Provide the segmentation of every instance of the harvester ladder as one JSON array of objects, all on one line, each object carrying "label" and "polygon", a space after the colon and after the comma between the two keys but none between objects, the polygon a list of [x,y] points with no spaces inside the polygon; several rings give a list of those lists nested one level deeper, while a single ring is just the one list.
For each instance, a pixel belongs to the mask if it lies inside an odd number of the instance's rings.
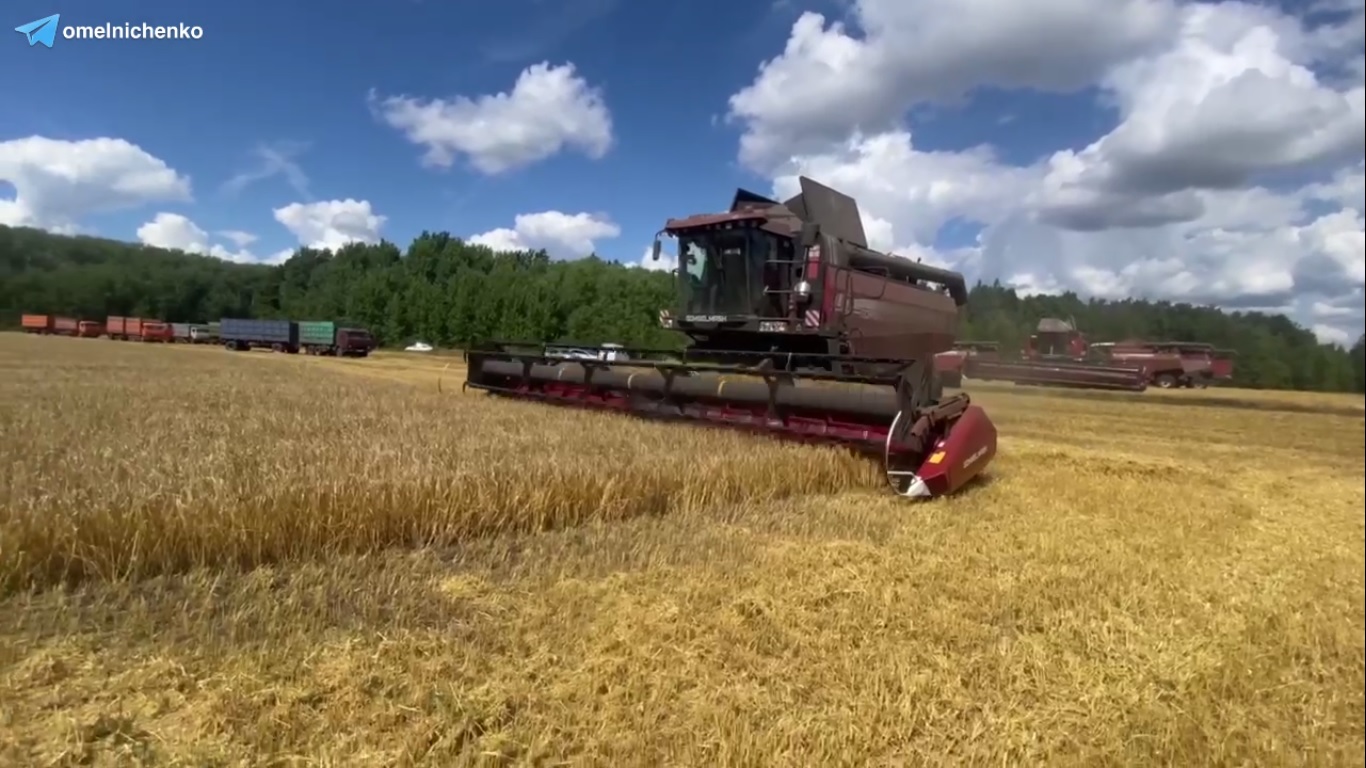
[{"label": "harvester ladder", "polygon": [[[791,268],[804,266],[807,262],[803,259],[788,259],[770,258],[765,260],[765,265],[785,265]],[[786,295],[795,293],[795,288],[785,289],[772,289],[765,285],[764,292],[768,295]],[[799,280],[792,283],[794,284],[801,281]],[[798,274],[794,271],[794,275]]]}]

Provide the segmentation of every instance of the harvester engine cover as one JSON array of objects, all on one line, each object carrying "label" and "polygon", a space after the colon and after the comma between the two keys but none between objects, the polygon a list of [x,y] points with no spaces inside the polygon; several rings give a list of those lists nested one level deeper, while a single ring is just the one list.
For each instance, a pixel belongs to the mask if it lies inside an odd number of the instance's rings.
[{"label": "harvester engine cover", "polygon": [[[727,359],[753,357],[755,365],[689,362],[687,352],[572,346],[572,357],[540,344],[487,343],[466,351],[467,386],[498,396],[737,429],[806,442],[846,446],[866,455],[879,456],[893,491],[906,498],[929,498],[955,493],[983,471],[996,454],[997,431],[985,412],[964,393],[938,400],[932,362],[857,357],[804,355],[805,361],[825,364],[814,369],[778,369],[766,353],[727,352]],[[856,386],[820,386],[819,380]]]}]

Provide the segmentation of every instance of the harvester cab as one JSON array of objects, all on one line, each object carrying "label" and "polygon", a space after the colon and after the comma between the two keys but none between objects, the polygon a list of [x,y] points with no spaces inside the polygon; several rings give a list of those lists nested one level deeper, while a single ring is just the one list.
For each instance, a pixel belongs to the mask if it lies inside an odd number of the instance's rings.
[{"label": "harvester cab", "polygon": [[[668,220],[661,233],[677,240],[676,306],[660,311],[660,324],[688,338],[686,350],[627,350],[619,347],[573,358],[555,352],[560,345],[496,342],[477,345],[466,353],[468,386],[502,396],[743,429],[803,441],[842,445],[880,455],[891,487],[902,496],[920,498],[953,493],[982,471],[996,453],[996,428],[965,393],[944,399],[933,356],[952,348],[967,290],[962,274],[868,249],[856,201],[803,176],[800,194],[783,203],[738,189],[728,211]],[[652,253],[660,258],[663,245],[657,237]]]},{"label": "harvester cab", "polygon": [[1043,318],[1038,323],[1035,334],[1029,337],[1028,351],[1032,357],[1049,358],[1066,358],[1078,360],[1086,356],[1088,351],[1088,344],[1082,333],[1077,330],[1075,321],[1067,321],[1056,318]]}]

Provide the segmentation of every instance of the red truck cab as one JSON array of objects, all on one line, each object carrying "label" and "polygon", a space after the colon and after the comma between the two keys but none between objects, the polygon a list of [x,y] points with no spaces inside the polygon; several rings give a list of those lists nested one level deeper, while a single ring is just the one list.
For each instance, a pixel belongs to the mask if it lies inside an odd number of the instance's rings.
[{"label": "red truck cab", "polygon": [[174,334],[171,325],[167,323],[156,321],[143,321],[141,324],[141,339],[145,342],[153,342],[168,343],[174,341]]},{"label": "red truck cab", "polygon": [[337,356],[348,356],[367,357],[377,346],[375,339],[368,330],[361,328],[338,328],[336,332],[334,349]]}]

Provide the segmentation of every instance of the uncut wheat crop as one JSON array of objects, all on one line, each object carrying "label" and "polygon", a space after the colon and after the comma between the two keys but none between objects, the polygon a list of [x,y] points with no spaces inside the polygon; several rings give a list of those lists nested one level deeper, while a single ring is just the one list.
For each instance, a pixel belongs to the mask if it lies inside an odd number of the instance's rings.
[{"label": "uncut wheat crop", "polygon": [[1141,765],[1202,766],[1363,765],[1366,668],[1365,410],[1361,396],[1219,390],[1128,394],[1033,391],[969,383],[1001,432],[1000,452],[987,477],[956,497],[917,505],[892,497],[872,464],[839,450],[795,447],[747,436],[496,400],[460,390],[460,359],[392,354],[353,360],[0,335],[0,765],[333,766],[584,765],[588,766]]},{"label": "uncut wheat crop", "polygon": [[[0,462],[10,469],[5,478],[0,581],[6,588],[80,579],[138,577],[221,563],[244,565],[399,546],[439,545],[488,534],[565,527],[593,519],[611,520],[867,485],[873,478],[868,464],[846,453],[756,442],[754,438],[710,430],[674,429],[628,419],[470,397],[456,405],[436,391],[318,372],[303,360],[238,359],[218,349],[144,348],[86,340],[19,339],[0,348],[6,416]],[[812,468],[799,473],[774,470],[795,463]]]}]

